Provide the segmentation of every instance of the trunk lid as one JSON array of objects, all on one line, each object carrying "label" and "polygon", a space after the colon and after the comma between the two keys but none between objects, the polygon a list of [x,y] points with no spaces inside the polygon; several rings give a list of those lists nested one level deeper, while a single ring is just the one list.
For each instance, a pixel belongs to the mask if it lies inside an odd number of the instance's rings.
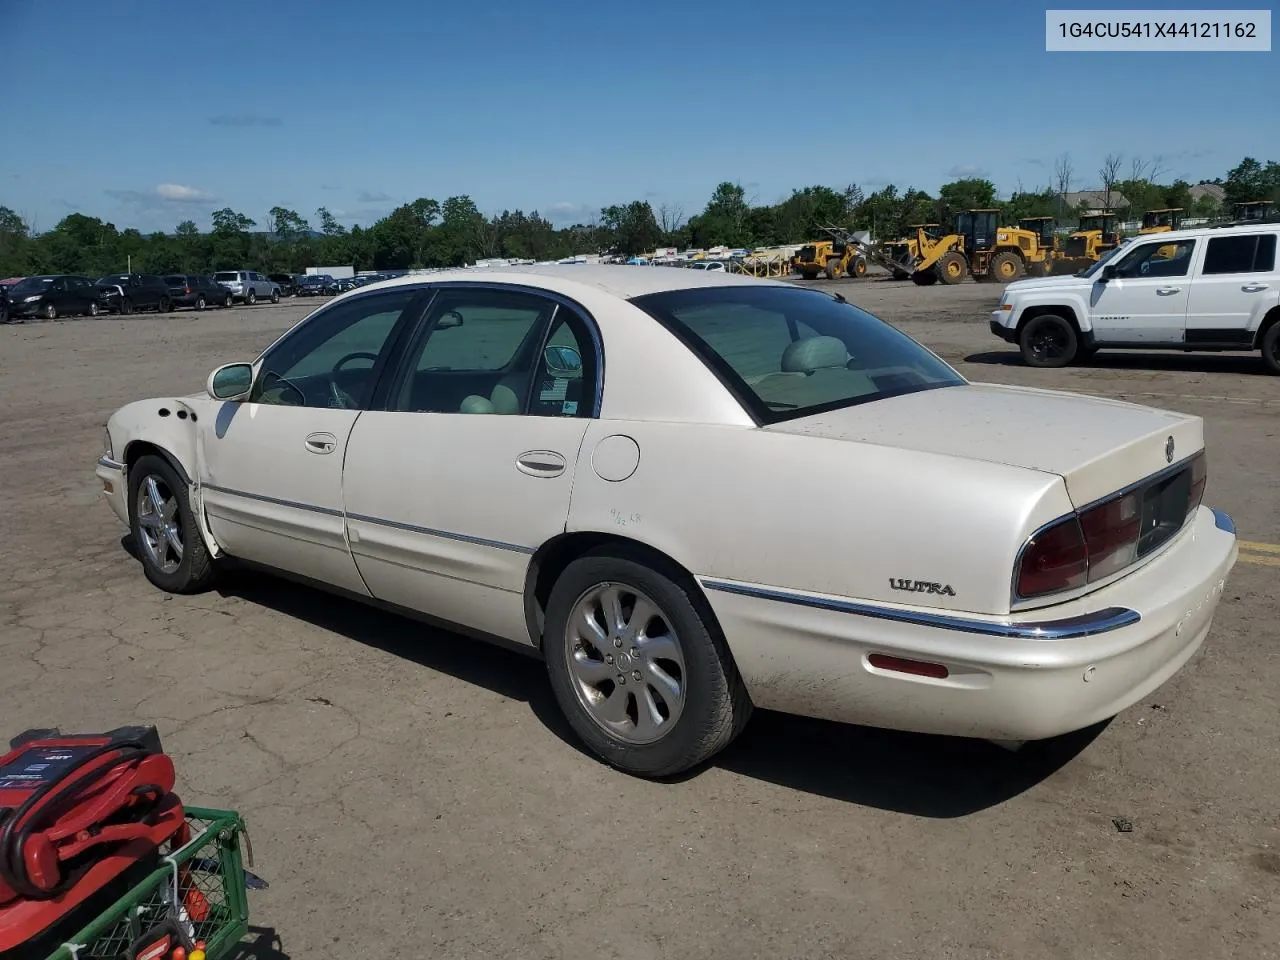
[{"label": "trunk lid", "polygon": [[890,446],[1026,468],[1062,476],[1077,510],[1188,458],[1203,448],[1203,421],[1198,417],[1108,399],[1023,387],[976,383],[904,395],[766,426],[771,431]]}]

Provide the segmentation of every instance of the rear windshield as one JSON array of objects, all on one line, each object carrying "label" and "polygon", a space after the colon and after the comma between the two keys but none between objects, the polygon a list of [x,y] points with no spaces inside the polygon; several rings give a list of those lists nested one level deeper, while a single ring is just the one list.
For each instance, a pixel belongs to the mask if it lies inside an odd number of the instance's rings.
[{"label": "rear windshield", "polygon": [[922,390],[961,385],[967,381],[928,350],[880,319],[827,293],[784,285],[738,285],[663,292],[635,298],[632,302],[668,328],[700,356],[760,423],[771,423]]},{"label": "rear windshield", "polygon": [[215,274],[215,280],[220,281],[237,281],[240,275],[236,272],[219,272]]}]

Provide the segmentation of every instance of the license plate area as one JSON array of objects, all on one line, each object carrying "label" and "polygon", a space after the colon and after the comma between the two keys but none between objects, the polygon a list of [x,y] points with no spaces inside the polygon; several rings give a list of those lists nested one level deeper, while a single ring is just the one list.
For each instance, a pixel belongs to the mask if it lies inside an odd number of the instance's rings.
[{"label": "license plate area", "polygon": [[1145,488],[1141,495],[1141,524],[1136,557],[1142,557],[1158,549],[1174,537],[1186,521],[1191,490],[1191,472],[1188,468]]}]

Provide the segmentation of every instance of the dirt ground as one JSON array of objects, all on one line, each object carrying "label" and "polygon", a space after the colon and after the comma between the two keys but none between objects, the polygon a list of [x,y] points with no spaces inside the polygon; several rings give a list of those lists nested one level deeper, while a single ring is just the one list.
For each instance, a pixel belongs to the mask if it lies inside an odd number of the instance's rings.
[{"label": "dirt ground", "polygon": [[105,419],[116,406],[145,396],[198,390],[215,364],[251,357],[316,303],[0,327],[0,449],[5,450],[4,579],[0,584],[0,733],[47,725],[80,732],[154,721],[178,765],[185,800],[238,809],[249,819],[257,870],[272,886],[250,895],[253,931],[242,958],[330,957],[719,958],[1266,958],[1280,956],[1280,737],[1280,600],[1280,486],[1280,380],[1265,375],[1257,355],[1106,354],[1066,371],[1028,370],[986,327],[999,288],[971,283],[949,289],[867,279],[838,284],[848,298],[901,326],[972,378],[1101,393],[1205,416],[1211,469],[1206,501],[1229,511],[1247,542],[1205,647],[1170,683],[1099,731],[1011,755],[989,744],[896,734],[758,712],[741,739],[708,767],[670,784],[647,783],[612,771],[579,750],[558,714],[539,662],[267,578],[237,578],[220,592],[193,598],[164,596],[145,582],[93,475]]}]

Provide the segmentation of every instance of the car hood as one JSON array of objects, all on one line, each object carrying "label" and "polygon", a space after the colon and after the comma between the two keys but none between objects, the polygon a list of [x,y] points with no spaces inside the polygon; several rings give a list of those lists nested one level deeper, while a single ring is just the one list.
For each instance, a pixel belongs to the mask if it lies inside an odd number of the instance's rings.
[{"label": "car hood", "polygon": [[1006,292],[1011,295],[1035,290],[1054,289],[1084,285],[1091,285],[1092,279],[1079,277],[1070,274],[1038,278],[1030,278],[1015,281],[1006,285]]},{"label": "car hood", "polygon": [[1023,387],[973,383],[889,398],[768,426],[770,431],[903,448],[959,458],[999,463],[1062,476],[1073,503],[1079,508],[1153,474],[1203,449],[1203,421],[1196,417],[1115,400]]}]

